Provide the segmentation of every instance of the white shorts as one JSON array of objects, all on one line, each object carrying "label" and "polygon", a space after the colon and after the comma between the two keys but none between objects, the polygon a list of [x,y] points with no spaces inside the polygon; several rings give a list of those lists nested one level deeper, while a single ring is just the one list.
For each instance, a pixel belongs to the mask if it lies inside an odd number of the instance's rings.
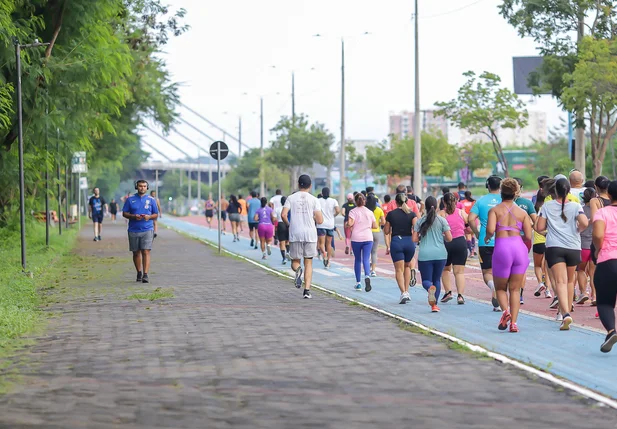
[{"label": "white shorts", "polygon": [[290,255],[293,260],[297,260],[315,258],[317,255],[317,242],[290,242]]}]

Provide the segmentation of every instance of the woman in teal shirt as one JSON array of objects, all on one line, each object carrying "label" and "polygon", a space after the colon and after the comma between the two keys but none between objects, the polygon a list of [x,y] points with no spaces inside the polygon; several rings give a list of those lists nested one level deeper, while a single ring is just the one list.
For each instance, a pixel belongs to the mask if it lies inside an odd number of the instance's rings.
[{"label": "woman in teal shirt", "polygon": [[452,241],[452,235],[448,224],[445,218],[437,216],[437,201],[434,197],[430,196],[425,200],[425,210],[426,214],[417,222],[414,228],[413,241],[417,243],[421,243],[418,260],[419,269],[421,274],[423,287],[428,291],[428,302],[431,307],[432,312],[439,312],[440,310],[436,304],[440,294],[441,288],[441,278],[447,259],[447,252],[444,240],[448,242]]}]

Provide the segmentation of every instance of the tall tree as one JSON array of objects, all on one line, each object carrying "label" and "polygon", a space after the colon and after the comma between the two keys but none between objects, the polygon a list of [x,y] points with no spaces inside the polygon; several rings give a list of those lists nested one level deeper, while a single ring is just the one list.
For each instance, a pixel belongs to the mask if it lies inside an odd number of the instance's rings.
[{"label": "tall tree", "polygon": [[492,144],[497,158],[504,168],[505,175],[509,176],[508,166],[498,134],[499,128],[521,128],[527,126],[528,114],[524,107],[524,103],[510,90],[501,86],[501,78],[496,74],[485,72],[478,76],[472,70],[463,74],[469,79],[459,90],[457,98],[447,102],[439,102],[435,105],[439,107],[437,115],[445,117],[459,127],[474,135],[485,135]]}]

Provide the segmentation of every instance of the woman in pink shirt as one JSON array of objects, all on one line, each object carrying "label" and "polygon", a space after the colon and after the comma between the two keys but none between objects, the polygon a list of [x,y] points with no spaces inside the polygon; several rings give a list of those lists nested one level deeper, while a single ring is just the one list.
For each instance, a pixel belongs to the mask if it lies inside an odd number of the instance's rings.
[{"label": "woman in pink shirt", "polygon": [[361,270],[363,264],[365,275],[365,292],[371,291],[370,276],[370,260],[373,243],[373,237],[372,230],[377,228],[375,217],[373,213],[365,207],[366,200],[363,194],[358,193],[355,197],[356,208],[352,209],[349,214],[349,218],[346,226],[351,229],[351,243],[355,259],[354,264],[354,269],[356,280],[355,290],[361,290]]},{"label": "woman in pink shirt", "polygon": [[593,216],[593,227],[592,238],[597,260],[597,264],[594,279],[596,291],[597,306],[600,319],[607,332],[605,340],[601,347],[601,352],[608,353],[617,342],[617,335],[615,331],[615,306],[617,299],[617,284],[614,280],[617,276],[617,181],[611,181],[608,187],[608,193],[610,197],[610,203],[597,211]]}]

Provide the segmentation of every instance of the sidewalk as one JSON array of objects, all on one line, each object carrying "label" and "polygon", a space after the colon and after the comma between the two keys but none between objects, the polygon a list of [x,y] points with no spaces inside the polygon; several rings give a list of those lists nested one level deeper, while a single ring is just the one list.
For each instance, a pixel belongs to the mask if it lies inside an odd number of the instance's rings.
[{"label": "sidewalk", "polygon": [[75,299],[51,309],[63,313],[25,356],[31,361],[22,369],[23,379],[13,392],[0,398],[0,428],[269,428],[377,428],[384,427],[451,428],[455,427],[496,428],[510,423],[526,428],[548,428],[615,427],[616,410],[599,407],[509,367],[451,348],[437,339],[398,327],[392,320],[315,291],[312,300],[301,300],[301,293],[287,281],[234,258],[215,255],[210,247],[163,228],[156,240],[148,290],[173,288],[174,297],[158,302],[127,300],[135,283],[123,225],[105,225],[102,243],[91,242],[90,230],[84,227],[77,251],[85,257],[98,256],[101,265],[120,258],[112,281],[83,280],[67,287],[94,292],[94,299]]}]

